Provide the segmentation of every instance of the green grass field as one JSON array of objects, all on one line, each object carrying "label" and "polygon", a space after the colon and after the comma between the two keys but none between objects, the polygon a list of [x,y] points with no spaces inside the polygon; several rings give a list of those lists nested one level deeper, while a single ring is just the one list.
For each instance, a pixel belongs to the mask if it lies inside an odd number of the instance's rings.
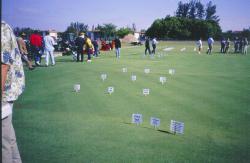
[{"label": "green grass field", "polygon": [[[144,46],[133,47],[123,46],[121,52],[121,59],[116,60],[114,52],[103,52],[100,58],[94,58],[92,63],[78,63],[72,62],[72,57],[66,56],[56,58],[57,63],[55,67],[40,67],[33,71],[26,71],[26,90],[16,103],[13,122],[16,132],[19,149],[24,163],[106,163],[121,162],[128,163],[137,162],[146,163],[179,162],[244,163],[250,162],[250,55],[232,54],[223,55],[218,53],[219,49],[218,42],[211,56],[205,54],[206,44],[204,47],[203,52],[200,56],[194,50],[194,42],[161,42],[158,46],[157,52],[164,55],[160,58],[156,55],[153,59],[147,56],[143,59]],[[170,120],[177,120],[185,123],[184,135],[179,135],[170,134]],[[144,122],[139,126],[130,123],[132,113],[142,113]],[[150,125],[150,116],[161,118],[161,125],[157,131]],[[73,86],[76,82],[82,84],[80,93],[73,92]],[[115,90],[111,96],[105,92],[108,86],[114,86]],[[142,88],[150,88],[150,96],[142,96]],[[163,85],[159,82],[159,76],[167,76],[167,83]],[[108,77],[104,83],[99,76],[103,73],[107,73]],[[168,75],[169,68],[177,69],[175,75]],[[133,83],[130,78],[132,74],[137,75],[137,80]],[[175,47],[172,51],[166,52],[162,50],[167,47]],[[151,72],[145,75],[143,68],[150,68]],[[129,68],[127,73],[122,72],[123,67]],[[180,49],[186,47],[185,51],[181,52]]]}]

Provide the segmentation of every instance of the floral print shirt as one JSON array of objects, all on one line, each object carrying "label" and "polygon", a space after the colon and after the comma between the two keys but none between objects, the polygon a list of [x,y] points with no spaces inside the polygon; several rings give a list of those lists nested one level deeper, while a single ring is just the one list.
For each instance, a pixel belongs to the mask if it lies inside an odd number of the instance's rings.
[{"label": "floral print shirt", "polygon": [[9,65],[9,69],[7,73],[6,83],[5,84],[2,97],[2,102],[6,102],[15,101],[18,97],[24,90],[25,86],[25,79],[22,62],[21,59],[21,55],[17,45],[16,38],[11,28],[8,24],[3,21],[1,23],[1,64],[4,64]]}]

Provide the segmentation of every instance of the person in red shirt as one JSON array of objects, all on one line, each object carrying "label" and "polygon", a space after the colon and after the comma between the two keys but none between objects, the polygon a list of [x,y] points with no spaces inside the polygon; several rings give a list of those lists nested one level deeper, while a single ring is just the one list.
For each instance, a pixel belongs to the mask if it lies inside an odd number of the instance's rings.
[{"label": "person in red shirt", "polygon": [[42,55],[40,51],[42,50],[42,38],[40,34],[39,34],[37,30],[32,34],[31,33],[30,40],[31,50],[35,59],[35,62],[37,66],[39,66],[41,62],[41,57]]}]

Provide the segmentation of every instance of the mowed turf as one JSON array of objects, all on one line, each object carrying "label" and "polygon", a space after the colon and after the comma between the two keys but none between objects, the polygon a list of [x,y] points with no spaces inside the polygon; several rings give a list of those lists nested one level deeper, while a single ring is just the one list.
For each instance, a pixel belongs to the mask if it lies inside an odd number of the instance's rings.
[{"label": "mowed turf", "polygon": [[[201,55],[194,51],[194,42],[160,42],[157,48],[157,55],[153,58],[143,56],[144,46],[133,47],[123,45],[121,52],[121,58],[117,60],[113,51],[109,52],[102,52],[99,58],[94,58],[92,63],[78,63],[72,62],[72,57],[66,56],[56,58],[56,67],[40,67],[31,72],[26,69],[26,90],[15,104],[13,121],[16,132],[19,149],[24,163],[93,163],[128,162],[157,163],[166,162],[206,162],[219,163],[226,162],[250,162],[250,55],[231,54],[223,55],[218,53],[219,49],[218,42],[211,56],[205,54],[206,44]],[[171,119],[186,123],[183,135],[172,135],[169,128]],[[138,126],[130,123],[132,113],[142,113],[144,122]],[[161,124],[158,130],[150,126],[150,116],[161,118]],[[114,86],[115,90],[112,95],[106,94],[107,86]],[[81,91],[77,93],[73,91],[73,85],[78,83],[81,85]],[[150,96],[142,96],[142,88],[150,88]],[[159,76],[167,76],[167,83],[162,85],[159,81]],[[168,75],[169,68],[173,68],[177,71],[175,75]],[[102,73],[107,73],[107,81],[102,81],[100,77]],[[137,76],[137,80],[132,83],[131,78],[132,73]],[[151,72],[145,75],[143,68],[150,68]],[[175,47],[172,51],[162,51],[168,47]],[[127,67],[128,73],[122,73],[122,67]],[[158,57],[158,53],[162,53],[162,57]],[[179,51],[185,47],[186,51]]]}]

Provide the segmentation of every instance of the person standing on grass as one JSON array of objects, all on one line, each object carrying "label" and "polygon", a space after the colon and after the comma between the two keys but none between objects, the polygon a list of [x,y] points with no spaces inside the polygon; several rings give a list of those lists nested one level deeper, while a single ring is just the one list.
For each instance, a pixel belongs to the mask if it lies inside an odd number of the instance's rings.
[{"label": "person standing on grass", "polygon": [[214,42],[213,38],[211,37],[209,37],[208,40],[208,47],[207,54],[210,54],[211,55],[212,50]]},{"label": "person standing on grass", "polygon": [[2,163],[22,163],[18,148],[16,140],[15,132],[13,127],[12,120],[13,104],[18,98],[20,94],[24,91],[25,85],[25,81],[23,68],[20,51],[18,49],[16,38],[10,26],[2,20],[1,25],[1,87],[2,99],[1,103],[2,129]]},{"label": "person standing on grass", "polygon": [[221,48],[220,52],[222,53],[226,53],[225,52],[226,41],[224,37],[221,39]]},{"label": "person standing on grass", "polygon": [[98,44],[97,39],[94,39],[93,43],[94,49],[94,56],[97,57],[98,57],[98,53],[99,49],[97,48],[99,48]]},{"label": "person standing on grass", "polygon": [[120,58],[120,52],[121,46],[121,42],[119,38],[120,37],[116,37],[115,42],[114,40],[115,44],[116,56],[116,58]]},{"label": "person standing on grass", "polygon": [[26,47],[26,43],[24,41],[25,33],[22,33],[17,39],[18,46],[21,54],[21,58],[27,63],[29,70],[33,70],[35,67],[32,66],[32,62],[28,59],[28,52]]},{"label": "person standing on grass", "polygon": [[44,44],[45,48],[44,48],[46,56],[46,66],[50,65],[49,64],[49,59],[51,59],[52,65],[53,67],[55,64],[54,53],[53,53],[55,48],[54,47],[55,43],[54,39],[50,36],[48,31],[46,31],[46,36],[44,38]]},{"label": "person standing on grass", "polygon": [[249,43],[246,37],[243,42],[243,54],[247,55],[245,54],[247,54],[247,51]]},{"label": "person standing on grass", "polygon": [[201,54],[202,44],[202,39],[201,38],[197,41],[198,53]]},{"label": "person standing on grass", "polygon": [[86,35],[85,42],[85,50],[88,56],[87,62],[91,62],[91,55],[94,49],[93,45],[90,38]]},{"label": "person standing on grass", "polygon": [[230,45],[230,39],[228,38],[226,42],[225,49],[225,50],[226,55],[229,51]]},{"label": "person standing on grass", "polygon": [[41,63],[41,58],[42,54],[40,52],[42,49],[42,38],[40,34],[39,34],[37,30],[36,29],[32,35],[31,33],[30,40],[31,50],[33,54],[33,55],[35,58],[35,63],[38,67]]},{"label": "person standing on grass", "polygon": [[150,47],[149,39],[150,38],[146,37],[145,44],[145,54],[146,56],[148,50],[150,56],[151,52]]},{"label": "person standing on grass", "polygon": [[152,46],[153,50],[152,49],[152,54],[155,54],[156,46],[157,43],[156,38],[153,38],[152,42]]},{"label": "person standing on grass", "polygon": [[81,34],[80,32],[80,36],[77,37],[75,41],[75,44],[77,48],[77,62],[79,62],[80,61],[79,57],[80,59],[80,55],[81,56],[81,62],[83,62],[83,48],[85,40],[83,31]]}]

